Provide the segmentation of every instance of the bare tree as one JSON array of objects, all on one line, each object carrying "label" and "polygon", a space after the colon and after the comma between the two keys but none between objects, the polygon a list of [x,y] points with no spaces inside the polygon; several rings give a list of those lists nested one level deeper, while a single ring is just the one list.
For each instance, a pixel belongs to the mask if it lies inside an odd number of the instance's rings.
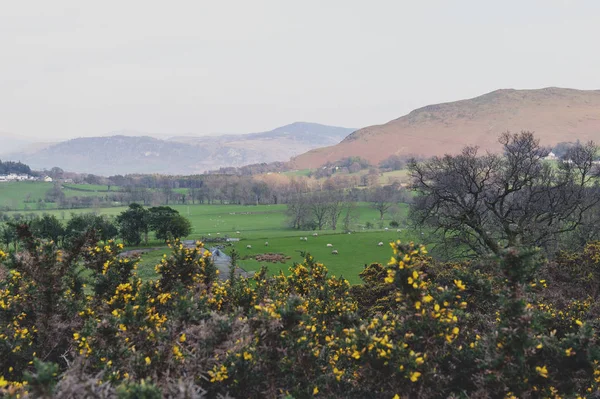
[{"label": "bare tree", "polygon": [[310,195],[309,208],[310,210],[319,230],[322,230],[326,225],[330,215],[330,204],[331,206],[330,198],[328,194],[324,192],[317,192]]},{"label": "bare tree", "polygon": [[295,229],[301,229],[306,227],[309,221],[310,217],[310,213],[309,202],[307,196],[300,194],[295,194],[290,197],[288,201],[286,214],[288,215],[290,222],[291,227]]},{"label": "bare tree", "polygon": [[370,196],[371,207],[377,210],[380,214],[380,220],[383,220],[385,214],[396,201],[396,193],[393,187],[389,186],[375,188]]},{"label": "bare tree", "polygon": [[561,234],[578,228],[587,212],[597,205],[600,199],[597,181],[593,163],[598,148],[592,143],[574,146],[565,158],[554,167],[543,159],[549,152],[548,148],[542,147],[531,132],[522,132],[518,134],[504,133],[499,140],[504,148],[504,153],[479,155],[477,147],[466,147],[460,155],[439,157],[420,163],[411,160],[409,167],[413,188],[419,194],[412,208],[411,216],[418,224],[434,227],[442,241],[453,240],[467,245],[472,252],[477,254],[498,253],[504,248],[516,246],[534,246],[550,248]]},{"label": "bare tree", "polygon": [[328,208],[329,214],[328,219],[330,220],[332,229],[336,231],[338,221],[343,211],[344,207],[344,200],[342,192],[331,192],[328,194],[329,200],[329,210]]}]

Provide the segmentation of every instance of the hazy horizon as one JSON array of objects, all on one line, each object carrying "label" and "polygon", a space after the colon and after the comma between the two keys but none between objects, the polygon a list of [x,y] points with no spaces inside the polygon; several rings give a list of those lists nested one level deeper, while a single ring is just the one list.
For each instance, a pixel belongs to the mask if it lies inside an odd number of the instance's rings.
[{"label": "hazy horizon", "polygon": [[2,61],[0,65],[0,133],[42,141],[107,135],[113,132],[134,131],[154,136],[195,135],[262,132],[298,121],[355,128],[384,123],[425,105],[470,98],[502,88],[530,89],[554,86],[588,90],[600,88],[600,55],[594,51],[600,28],[596,23],[600,2],[564,0],[490,3],[473,1],[453,2],[342,1],[289,3],[274,1],[238,2],[123,2],[82,3],[75,1],[9,3],[0,10]]}]

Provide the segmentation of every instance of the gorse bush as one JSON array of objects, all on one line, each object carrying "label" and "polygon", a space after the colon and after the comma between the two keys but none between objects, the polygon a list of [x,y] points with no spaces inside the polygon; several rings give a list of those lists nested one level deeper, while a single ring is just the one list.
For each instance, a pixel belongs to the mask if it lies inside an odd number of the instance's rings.
[{"label": "gorse bush", "polygon": [[[590,397],[597,395],[600,378],[600,348],[596,331],[598,320],[592,298],[583,297],[582,288],[595,287],[599,243],[590,243],[583,254],[562,253],[554,263],[541,259],[537,250],[509,248],[493,260],[464,263],[439,263],[430,258],[423,246],[393,242],[389,264],[371,264],[361,274],[364,284],[352,287],[345,279],[330,276],[325,266],[309,256],[286,272],[268,276],[264,268],[251,279],[237,276],[223,281],[201,243],[189,249],[176,240],[170,243],[172,253],[156,265],[158,279],[144,282],[136,274],[137,260],[119,257],[120,245],[111,241],[101,244],[91,231],[66,250],[34,237],[25,226],[18,231],[25,244],[20,252],[0,253],[0,393],[8,397],[97,397],[101,398],[230,397],[444,398],[449,397]],[[569,274],[580,278],[566,281]]]}]

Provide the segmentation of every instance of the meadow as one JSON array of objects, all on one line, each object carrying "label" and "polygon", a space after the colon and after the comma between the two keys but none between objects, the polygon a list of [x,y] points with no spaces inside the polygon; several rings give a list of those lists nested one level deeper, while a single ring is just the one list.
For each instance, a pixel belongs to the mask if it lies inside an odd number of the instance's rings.
[{"label": "meadow", "polygon": [[[389,227],[389,219],[379,220],[379,213],[370,207],[368,203],[358,203],[358,218],[353,225],[353,232],[348,234],[341,232],[341,222],[338,230],[302,231],[292,229],[287,226],[286,205],[172,205],[177,210],[191,222],[193,229],[187,240],[200,240],[226,236],[239,238],[240,242],[235,242],[225,248],[229,254],[233,248],[240,254],[239,266],[249,272],[258,271],[262,265],[266,266],[270,273],[277,273],[281,270],[286,271],[293,263],[302,261],[302,254],[307,252],[313,255],[317,261],[327,264],[331,274],[338,276],[342,275],[354,284],[360,282],[358,275],[365,265],[374,262],[387,262],[389,255],[388,243],[399,239],[403,241],[418,240],[420,233],[403,228],[398,232],[396,228]],[[139,272],[142,277],[149,278],[154,277],[154,266],[168,249],[163,242],[150,237],[148,245],[135,248],[146,248],[153,249],[142,255]],[[111,207],[111,208],[33,211],[27,212],[38,215],[49,214],[54,215],[65,223],[74,214],[93,212],[115,218],[126,207]],[[290,258],[283,263],[259,262],[252,257],[265,253],[280,253]],[[370,230],[364,226],[369,222],[376,227]],[[402,212],[407,212],[407,205],[401,205]],[[307,237],[307,241],[301,241],[299,237]],[[331,254],[334,249],[338,251],[337,255]],[[383,242],[384,246],[379,246],[378,242]]]}]

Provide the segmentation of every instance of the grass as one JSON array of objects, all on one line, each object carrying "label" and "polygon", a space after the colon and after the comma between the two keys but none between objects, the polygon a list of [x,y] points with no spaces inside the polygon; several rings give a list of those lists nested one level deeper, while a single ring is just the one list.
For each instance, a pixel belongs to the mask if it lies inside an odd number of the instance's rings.
[{"label": "grass", "polygon": [[[369,221],[379,226],[378,212],[365,203],[358,205],[360,216],[357,222],[356,232],[352,234],[344,234],[339,231],[329,230],[318,231],[318,237],[313,237],[313,231],[304,231],[292,230],[286,226],[285,205],[259,206],[211,205],[173,206],[181,213],[191,220],[194,231],[187,239],[199,239],[211,237],[226,236],[239,237],[240,241],[225,249],[229,254],[234,247],[242,257],[246,257],[268,252],[282,253],[291,258],[284,264],[265,263],[270,273],[276,273],[281,269],[285,270],[291,265],[302,260],[301,251],[309,252],[319,261],[325,263],[332,274],[338,276],[342,275],[354,284],[361,282],[358,276],[365,264],[376,262],[387,262],[391,253],[388,243],[393,240],[409,241],[418,239],[417,233],[404,229],[400,233],[393,229],[368,230],[363,228],[364,224]],[[143,254],[139,269],[141,275],[154,276],[153,267],[168,250],[166,248]],[[238,265],[247,271],[258,271],[262,265],[253,259],[242,259]],[[154,240],[148,244],[155,247],[161,243]],[[331,249],[338,249],[339,255],[332,255]],[[308,241],[300,241],[300,237],[308,236]],[[400,208],[406,212],[406,205],[401,204]],[[263,245],[266,241],[270,242],[268,248]],[[378,242],[383,242],[384,246],[378,246]],[[331,243],[334,247],[327,247],[327,243]],[[246,249],[246,245],[251,245],[252,249]],[[382,222],[387,226],[389,219]]]},{"label": "grass", "polygon": [[[339,222],[338,230],[326,230],[318,231],[318,237],[312,237],[313,231],[301,231],[290,229],[286,222],[286,205],[264,205],[254,206],[232,205],[176,205],[172,206],[191,221],[193,232],[185,239],[196,240],[211,237],[237,236],[241,240],[226,248],[226,253],[235,248],[243,257],[269,252],[279,252],[291,257],[285,264],[265,263],[270,273],[276,273],[281,269],[285,270],[294,262],[300,262],[302,258],[301,251],[311,253],[317,261],[322,262],[329,268],[331,274],[338,276],[342,275],[354,284],[360,282],[358,275],[365,265],[372,262],[387,262],[390,256],[389,241],[398,239],[406,241],[419,239],[415,233],[404,229],[398,233],[394,227],[384,231],[390,220],[379,221],[379,213],[367,203],[359,203],[357,207],[359,216],[353,228],[354,232],[350,234],[341,233],[342,221]],[[156,248],[142,255],[138,273],[144,279],[155,278],[154,266],[168,250],[164,243],[151,237],[147,247]],[[114,217],[123,211],[127,207],[114,207],[110,208],[32,211],[33,214],[53,214],[65,223],[74,214],[93,212]],[[241,267],[248,271],[257,271],[262,265],[253,259],[244,259],[239,262]],[[377,228],[371,230],[364,228],[368,221]],[[407,209],[406,204],[399,204],[400,209],[405,213]],[[332,255],[331,249],[338,249],[339,255]],[[308,241],[300,241],[299,237],[308,237]],[[247,250],[246,245],[251,245],[253,249]],[[269,241],[269,247],[264,246],[265,241]],[[384,242],[384,246],[378,246],[378,242]],[[329,242],[334,247],[326,247]]]},{"label": "grass", "polygon": [[[301,262],[303,258],[302,253],[310,253],[317,261],[325,264],[331,275],[343,276],[353,284],[360,283],[359,274],[366,265],[374,262],[387,263],[391,255],[391,250],[388,242],[397,240],[408,241],[416,239],[416,235],[412,232],[404,230],[398,233],[395,229],[391,231],[376,231],[347,234],[320,234],[316,237],[308,235],[308,241],[301,241],[299,235],[269,239],[267,248],[264,240],[243,240],[233,245],[243,259],[239,262],[239,266],[248,271],[258,271],[262,265],[266,266],[270,273],[277,273],[281,270],[285,270],[295,262]],[[259,262],[253,259],[244,259],[243,258],[268,252],[275,253],[282,253],[290,257],[284,264],[280,263]],[[338,255],[331,254],[334,249],[338,251]],[[385,245],[379,246],[379,241]],[[332,243],[332,248],[326,245]],[[251,245],[250,250],[245,247]]]},{"label": "grass", "polygon": [[36,208],[36,203],[26,203],[25,201],[29,196],[29,200],[37,202],[40,199],[44,199],[47,191],[52,188],[52,183],[44,182],[29,182],[6,182],[0,183],[0,207],[7,207],[14,209],[24,210],[28,208]]}]

